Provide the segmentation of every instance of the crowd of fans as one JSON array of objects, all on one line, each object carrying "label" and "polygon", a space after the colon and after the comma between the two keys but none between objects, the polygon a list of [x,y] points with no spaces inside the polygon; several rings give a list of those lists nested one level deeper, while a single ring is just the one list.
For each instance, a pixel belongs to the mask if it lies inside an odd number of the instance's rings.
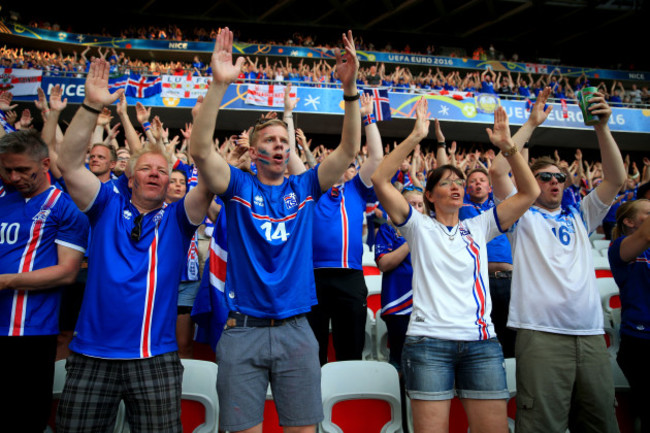
[{"label": "crowd of fans", "polygon": [[[434,91],[456,91],[468,93],[495,93],[505,98],[524,99],[535,97],[546,85],[551,86],[553,93],[550,100],[577,103],[575,94],[580,88],[590,86],[598,87],[613,107],[634,107],[650,104],[650,93],[647,86],[639,83],[630,83],[626,89],[620,81],[593,83],[584,75],[570,79],[559,74],[557,68],[548,74],[512,74],[508,71],[496,74],[490,69],[483,72],[471,71],[467,72],[453,71],[441,72],[439,68],[435,70],[396,65],[387,68],[383,63],[361,68],[359,72],[358,85],[387,87],[396,92],[423,93]],[[334,75],[333,63],[323,60],[311,62],[256,57],[247,59],[243,72],[245,83],[290,82],[304,86],[340,87],[340,82]],[[41,68],[49,75],[58,75],[82,77],[88,68],[89,62],[93,57],[88,46],[79,56],[76,51],[67,54],[32,51],[24,53],[20,50],[5,49],[1,56],[4,66]],[[145,61],[129,57],[112,49],[103,51],[99,47],[97,55],[111,62],[111,74],[120,74],[132,72],[149,75],[170,74],[211,76],[211,71],[197,54],[192,62],[164,61]],[[119,32],[119,37],[155,40],[194,41],[206,42],[214,41],[220,29],[194,28],[189,32],[176,25],[166,27],[152,26],[132,26]],[[315,47],[331,49],[340,45],[335,42],[318,42],[316,36],[296,32],[284,40],[248,40],[244,42],[277,45]],[[360,38],[356,43],[356,50],[362,50],[434,55],[436,48],[429,44],[421,51],[412,50],[409,44],[399,49],[388,44],[380,49]],[[476,60],[520,61],[516,52],[508,59],[490,43],[488,50],[480,46],[473,50],[471,57]],[[60,25],[44,22],[32,21],[31,26],[52,30],[60,30]],[[453,50],[447,55],[460,58],[459,50]],[[112,37],[107,30],[103,29],[100,36]]]},{"label": "crowd of fans", "polygon": [[[571,80],[555,69],[548,74],[542,74],[501,72],[496,73],[491,68],[481,72],[442,71],[438,68],[422,70],[416,75],[407,66],[391,65],[388,69],[385,63],[360,68],[357,85],[371,87],[384,87],[399,93],[458,92],[471,96],[478,93],[491,93],[505,99],[533,100],[546,85],[552,88],[551,101],[577,104],[576,92],[584,87],[595,86],[605,96],[612,107],[638,107],[650,104],[650,93],[647,86],[640,87],[634,82],[626,89],[621,81],[614,80],[611,84],[601,81],[597,84],[583,74]],[[95,56],[89,53],[96,51],[88,47],[78,54],[74,52],[70,54],[43,52],[3,47],[0,52],[3,67],[41,69],[49,76],[84,77],[92,58],[105,58],[111,65],[111,75],[134,73],[150,75],[186,75],[207,76],[211,74],[210,67],[196,55],[192,63],[173,61],[146,61],[131,58],[113,48],[98,48]],[[333,64],[325,60],[309,63],[302,59],[298,62],[288,59],[270,59],[266,57],[247,57],[237,82],[262,83],[290,82],[296,85],[311,87],[340,87],[340,82],[334,73]]]},{"label": "crowd of fans", "polygon": [[[550,274],[585,283],[566,292],[574,296],[559,307],[584,314],[563,314],[553,336],[575,336],[583,345],[599,342],[583,367],[598,372],[598,407],[575,422],[598,422],[599,431],[616,431],[610,366],[601,337],[600,302],[586,292],[596,288],[591,269],[571,269],[570,256],[584,265],[588,233],[600,225],[601,214],[605,232],[621,222],[617,207],[649,195],[650,158],[634,161],[622,157],[607,126],[612,106],[633,97],[618,82],[611,86],[610,104],[599,94],[590,109],[601,118],[595,129],[602,160],[585,161],[579,148],[572,159],[527,157],[526,143],[552,110],[544,105],[551,98],[569,99],[575,90],[590,83],[583,75],[573,82],[553,73],[537,78],[497,74],[492,70],[464,75],[431,70],[416,77],[400,66],[389,74],[381,64],[360,71],[351,32],[342,38],[347,53],[332,66],[323,61],[313,65],[265,62],[241,57],[232,63],[232,35],[226,28],[217,38],[209,73],[213,80],[205,97],[200,97],[192,111],[193,120],[175,136],[152,110],[138,102],[134,109],[140,132],[132,122],[122,89],[110,94],[107,77],[118,65],[132,62],[114,50],[99,53],[99,58],[56,55],[3,49],[3,62],[65,71],[86,75],[86,97],[65,132],[58,120],[67,103],[58,84],[47,97],[40,88],[36,105],[44,122],[43,131],[32,131],[33,116],[27,108],[18,117],[9,92],[0,93],[0,107],[7,122],[0,129],[1,197],[13,207],[26,206],[42,193],[52,194],[51,182],[69,193],[76,206],[87,214],[92,229],[88,260],[78,250],[71,263],[88,268],[86,292],[70,354],[63,339],[58,356],[68,356],[68,376],[58,418],[61,431],[80,431],[115,418],[86,416],[88,405],[105,405],[117,411],[121,385],[146,389],[159,398],[176,401],[182,376],[175,350],[177,338],[183,356],[192,356],[188,304],[171,305],[179,291],[199,291],[198,284],[181,285],[201,280],[198,264],[208,255],[198,242],[207,238],[200,222],[228,235],[227,248],[209,256],[211,260],[228,259],[228,276],[221,294],[230,309],[217,356],[220,362],[218,383],[222,428],[235,432],[256,426],[255,413],[264,402],[269,375],[273,373],[274,396],[283,424],[298,416],[302,427],[322,420],[319,370],[316,345],[304,314],[323,302],[320,286],[352,287],[361,270],[347,264],[361,257],[361,250],[335,267],[323,260],[327,273],[312,275],[318,252],[311,252],[312,236],[338,218],[364,217],[366,223],[343,230],[343,244],[361,243],[363,229],[370,244],[381,231],[375,224],[389,224],[390,236],[402,243],[376,254],[378,266],[388,274],[412,251],[414,287],[409,302],[415,318],[388,331],[406,341],[403,356],[390,357],[405,377],[405,386],[414,402],[415,426],[444,425],[450,421],[436,405],[453,397],[454,383],[460,398],[474,401],[465,406],[471,422],[502,431],[506,426],[504,353],[495,338],[489,316],[492,306],[490,288],[480,287],[488,279],[511,279],[521,301],[537,266],[551,266]],[[359,96],[356,86],[385,84],[410,92],[414,82],[426,83],[424,89],[496,92],[504,96],[536,98],[529,120],[511,138],[506,111],[499,107],[488,135],[494,149],[448,144],[439,122],[434,120],[435,148],[419,145],[430,133],[426,99],[418,102],[414,130],[400,145],[382,143],[368,96]],[[305,131],[294,129],[289,85],[281,120],[270,112],[249,129],[221,140],[213,139],[217,116],[226,85],[241,79],[297,82],[290,75],[310,76],[309,83],[341,81],[345,110],[340,146],[332,150],[311,141]],[[545,383],[534,382],[541,400],[556,386],[565,390],[567,420],[572,390],[585,386],[579,376],[567,387],[534,373],[559,361],[568,369],[579,368],[556,355],[567,350],[558,339],[545,346],[546,359],[517,359],[522,381],[541,376]],[[424,373],[411,361],[421,355],[422,345],[458,340],[471,343],[473,354],[447,363],[452,370],[431,368]],[[155,425],[158,432],[178,429],[180,404],[161,407],[139,406],[127,398],[129,422],[138,427]],[[538,263],[519,262],[521,269],[488,258],[488,242],[502,232],[517,230],[519,254],[537,254]],[[544,234],[564,245],[575,242],[575,249],[562,249],[563,261],[555,264],[547,242],[518,233],[547,223],[556,225]],[[248,365],[249,356],[262,358],[267,342],[258,328],[276,328],[273,364],[262,367]],[[477,385],[456,363],[480,362],[495,383]],[[239,401],[239,373],[249,368],[248,373],[265,377]],[[34,228],[54,213],[49,194],[42,207],[34,206]],[[33,147],[48,146],[40,160],[11,141],[19,137]],[[560,410],[539,413],[543,422],[567,426]],[[124,294],[129,291],[147,293],[144,311]],[[422,378],[433,371],[447,387],[436,390]],[[645,233],[649,223],[634,219],[626,227]],[[393,315],[395,299],[382,300],[382,314]],[[211,267],[208,263],[202,280],[225,277]],[[386,256],[403,247],[395,266],[387,265]],[[283,368],[302,367],[300,377],[287,378]],[[537,334],[542,335],[547,317],[535,316]],[[377,194],[367,216],[364,212],[373,184]],[[162,376],[162,380],[133,380],[144,372]],[[172,316],[179,316],[176,338],[169,331]],[[107,106],[115,102],[119,123],[115,123]],[[524,302],[524,309],[545,309],[541,303]],[[0,289],[22,291],[0,278]],[[475,207],[472,217],[462,218],[462,208]],[[537,202],[561,194],[561,203]],[[590,329],[574,328],[586,316]],[[512,357],[514,341],[501,343]],[[365,322],[365,296],[348,302],[360,302]],[[91,392],[95,387],[109,390],[97,398]],[[338,328],[337,333],[352,334],[360,329]],[[344,202],[359,204],[359,209],[347,211]],[[206,68],[197,58],[196,71],[205,74]],[[169,70],[186,70],[179,63],[167,65]],[[478,262],[510,266],[481,268]],[[123,370],[116,374],[111,365],[118,360]],[[154,318],[153,298],[162,315]],[[535,287],[538,296],[548,296],[543,287]],[[362,123],[367,142],[360,147]],[[438,346],[435,353],[458,351]],[[528,425],[537,425],[541,419],[528,418]],[[473,297],[460,290],[473,286]],[[458,259],[467,250],[473,259]],[[334,211],[317,208],[332,203]],[[106,372],[84,377],[87,371]],[[471,204],[481,194],[484,202]],[[518,413],[522,420],[531,413]]]}]

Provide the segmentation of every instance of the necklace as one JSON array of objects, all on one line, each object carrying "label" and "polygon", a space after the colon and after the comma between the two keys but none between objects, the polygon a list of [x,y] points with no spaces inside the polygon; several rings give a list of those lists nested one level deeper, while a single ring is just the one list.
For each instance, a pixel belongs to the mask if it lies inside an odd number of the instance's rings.
[{"label": "necklace", "polygon": [[455,236],[458,232],[459,228],[459,221],[456,225],[456,229],[453,234],[452,232],[450,235],[449,231],[446,226],[445,226],[437,220],[435,221],[438,222],[438,226],[448,238],[450,240],[448,241],[453,241]]}]

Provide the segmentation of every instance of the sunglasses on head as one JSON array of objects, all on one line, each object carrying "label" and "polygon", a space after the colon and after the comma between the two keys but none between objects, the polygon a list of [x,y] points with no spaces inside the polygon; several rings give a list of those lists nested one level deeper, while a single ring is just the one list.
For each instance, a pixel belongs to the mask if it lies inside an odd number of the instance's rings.
[{"label": "sunglasses on head", "polygon": [[134,226],[130,234],[130,237],[132,241],[137,242],[139,241],[141,237],[142,227],[142,223],[143,215],[145,214],[140,214],[135,218],[134,222]]},{"label": "sunglasses on head", "polygon": [[402,192],[415,191],[422,193],[423,192],[423,188],[417,186],[411,185],[407,185],[409,186],[405,186],[402,190]]},{"label": "sunglasses on head", "polygon": [[563,173],[544,172],[540,172],[535,175],[535,177],[537,177],[543,182],[547,182],[551,181],[551,180],[554,176],[558,182],[561,183],[565,182],[567,176]]}]

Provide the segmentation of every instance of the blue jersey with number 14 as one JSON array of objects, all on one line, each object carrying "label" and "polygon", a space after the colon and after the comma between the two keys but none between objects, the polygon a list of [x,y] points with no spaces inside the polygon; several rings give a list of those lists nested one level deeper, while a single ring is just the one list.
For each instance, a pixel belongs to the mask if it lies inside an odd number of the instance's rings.
[{"label": "blue jersey with number 14", "polygon": [[228,260],[225,293],[229,309],[257,317],[281,319],[310,311],[312,305],[317,303],[313,271],[312,238],[313,216],[315,203],[322,194],[316,169],[311,169],[300,175],[285,178],[282,184],[275,186],[262,184],[257,177],[230,166],[231,175],[228,190],[220,196],[224,202],[227,218]]}]

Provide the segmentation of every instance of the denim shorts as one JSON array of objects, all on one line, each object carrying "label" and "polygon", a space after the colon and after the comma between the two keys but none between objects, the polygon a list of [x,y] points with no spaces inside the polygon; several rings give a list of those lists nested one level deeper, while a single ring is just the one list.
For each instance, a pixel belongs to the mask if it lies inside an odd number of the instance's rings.
[{"label": "denim shorts", "polygon": [[193,307],[196,296],[200,287],[200,281],[184,281],[179,284],[178,296],[178,300],[177,305],[187,307]]},{"label": "denim shorts", "polygon": [[506,399],[510,396],[507,387],[504,357],[501,346],[496,338],[476,341],[460,341],[444,340],[421,336],[407,336],[403,349],[402,366],[405,379],[405,387],[410,398],[424,400],[448,400],[453,398],[455,394],[460,398],[481,399]]}]

